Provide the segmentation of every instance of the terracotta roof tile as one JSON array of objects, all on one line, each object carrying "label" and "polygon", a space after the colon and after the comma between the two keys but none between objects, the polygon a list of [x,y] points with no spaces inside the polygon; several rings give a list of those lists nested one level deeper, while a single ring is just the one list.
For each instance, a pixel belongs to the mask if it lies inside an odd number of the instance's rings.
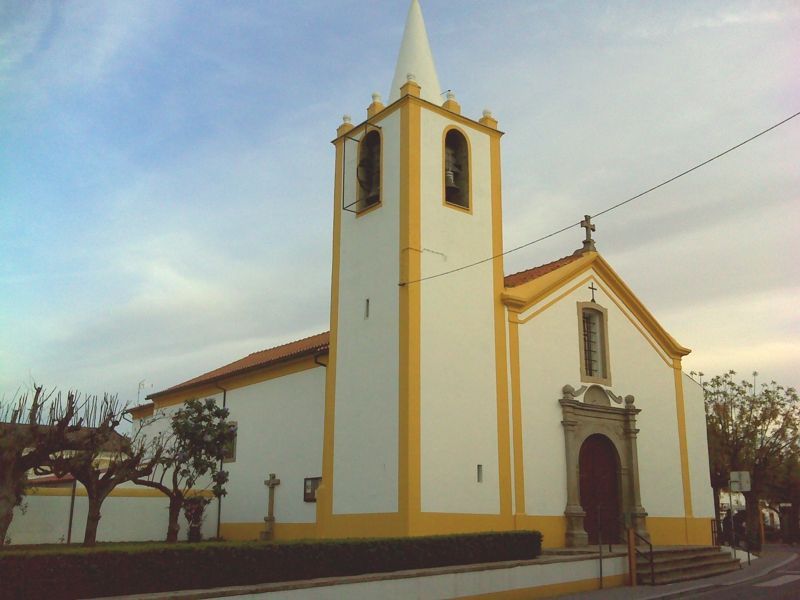
[{"label": "terracotta roof tile", "polygon": [[311,354],[327,352],[329,345],[329,331],[271,348],[253,353],[243,358],[189,380],[148,396],[148,399],[169,393],[193,387],[200,384],[213,382],[232,375],[240,374],[247,371],[268,366],[280,362]]},{"label": "terracotta roof tile", "polygon": [[551,262],[523,271],[509,275],[504,278],[505,287],[514,287],[529,282],[579,259],[583,256],[579,250],[578,252]]}]

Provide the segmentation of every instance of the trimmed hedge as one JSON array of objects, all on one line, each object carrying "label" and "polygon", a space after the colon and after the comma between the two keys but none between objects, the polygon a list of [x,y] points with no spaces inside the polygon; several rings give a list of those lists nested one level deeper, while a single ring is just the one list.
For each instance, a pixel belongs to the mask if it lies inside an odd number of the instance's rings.
[{"label": "trimmed hedge", "polygon": [[541,553],[542,534],[536,531],[508,532],[401,538],[357,539],[289,542],[282,543],[232,542],[170,545],[112,546],[81,549],[0,551],[0,599],[38,598],[69,599],[242,585],[490,562],[533,559]]}]

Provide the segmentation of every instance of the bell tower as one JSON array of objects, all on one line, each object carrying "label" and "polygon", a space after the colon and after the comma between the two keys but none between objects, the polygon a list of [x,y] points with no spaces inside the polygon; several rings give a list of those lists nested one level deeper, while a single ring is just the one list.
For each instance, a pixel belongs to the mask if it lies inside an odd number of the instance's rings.
[{"label": "bell tower", "polygon": [[327,373],[322,484],[318,491],[317,517],[320,534],[327,537],[369,535],[413,535],[467,531],[513,529],[505,324],[501,294],[503,290],[500,132],[489,110],[477,121],[464,116],[453,92],[442,94],[418,0],[412,0],[387,104],[376,93],[358,125],[345,115],[332,144],[336,147],[331,302],[331,341]]}]

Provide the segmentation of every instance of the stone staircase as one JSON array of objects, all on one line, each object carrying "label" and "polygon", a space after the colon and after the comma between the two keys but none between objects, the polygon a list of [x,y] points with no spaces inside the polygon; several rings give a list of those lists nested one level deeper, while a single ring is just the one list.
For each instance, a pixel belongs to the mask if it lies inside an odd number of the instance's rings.
[{"label": "stone staircase", "polygon": [[[648,557],[637,554],[637,580],[640,585],[661,585],[708,577],[735,571],[740,569],[740,560],[732,558],[729,552],[721,552],[718,547],[698,546],[685,546],[683,547],[670,547],[654,548],[653,567],[654,577],[652,577]],[[644,550],[640,545],[639,549]]]}]

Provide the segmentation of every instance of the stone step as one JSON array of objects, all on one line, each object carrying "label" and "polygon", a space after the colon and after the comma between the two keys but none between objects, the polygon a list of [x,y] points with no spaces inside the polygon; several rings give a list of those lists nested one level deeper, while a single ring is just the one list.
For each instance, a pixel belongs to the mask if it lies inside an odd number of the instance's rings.
[{"label": "stone step", "polygon": [[[679,562],[697,560],[701,560],[706,558],[723,556],[724,557],[730,557],[729,553],[722,553],[716,548],[707,548],[701,550],[697,549],[684,552],[670,552],[666,553],[657,551],[653,553],[653,561],[657,564],[667,564],[675,562]],[[649,564],[649,553],[645,554],[637,554],[637,564]]]},{"label": "stone step", "polygon": [[701,565],[694,567],[688,567],[655,574],[655,582],[651,581],[650,573],[637,573],[637,579],[640,584],[649,585],[662,585],[703,578],[714,576],[736,571],[740,569],[740,561],[732,559],[724,563],[719,563],[711,565]]},{"label": "stone step", "polygon": [[[658,574],[673,571],[702,566],[708,566],[728,563],[732,560],[730,556],[723,553],[718,553],[711,555],[697,556],[678,558],[672,559],[668,561],[654,561],[654,565],[653,570]],[[637,570],[644,572],[649,572],[649,562],[637,562]]]},{"label": "stone step", "polygon": [[730,553],[720,552],[718,547],[656,548],[653,553],[653,567],[652,572],[655,576],[655,581],[651,581],[651,571],[648,559],[637,554],[637,578],[640,583],[654,585],[658,585],[708,577],[737,570],[741,567],[739,561],[731,557]]}]

